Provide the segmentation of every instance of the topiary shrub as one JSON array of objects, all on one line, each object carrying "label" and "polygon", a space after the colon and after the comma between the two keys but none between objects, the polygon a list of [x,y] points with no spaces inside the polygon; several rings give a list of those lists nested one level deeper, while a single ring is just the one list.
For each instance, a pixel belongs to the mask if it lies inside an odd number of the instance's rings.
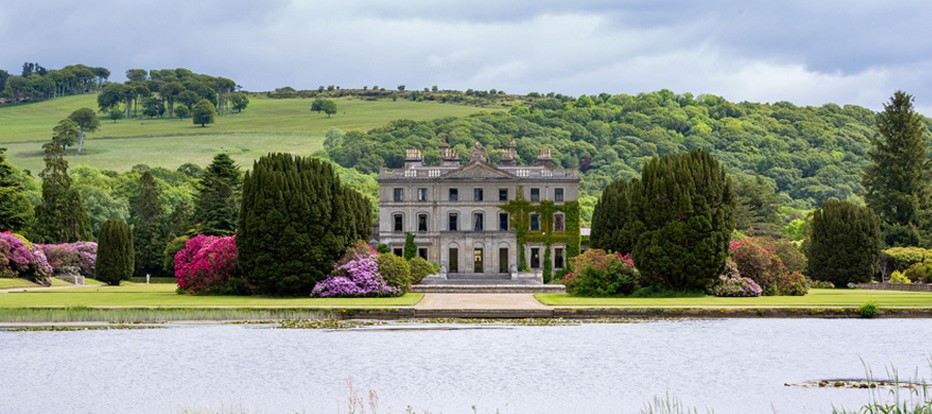
[{"label": "topiary shrub", "polygon": [[0,233],[0,277],[21,278],[29,280],[42,286],[50,286],[53,268],[48,262],[43,250],[38,246],[31,243],[21,235],[7,231]]},{"label": "topiary shrub", "polygon": [[868,207],[861,207],[845,201],[830,200],[813,213],[810,242],[807,251],[808,255],[810,276],[814,279],[831,281],[837,286],[846,286],[850,283],[859,283],[868,282],[876,272],[882,242],[881,238],[879,217]]},{"label": "topiary shrub", "polygon": [[719,277],[717,282],[710,287],[706,292],[712,295],[723,297],[754,297],[761,296],[763,290],[753,279],[742,277],[739,272],[737,266],[734,261],[729,259],[726,263],[725,270]]},{"label": "topiary shrub", "polygon": [[569,261],[573,271],[563,276],[563,283],[569,293],[581,296],[603,296],[632,294],[640,285],[640,274],[635,267],[630,255],[623,256],[619,253],[608,253],[600,249],[591,249],[573,258]]},{"label": "topiary shrub", "polygon": [[406,293],[410,287],[412,280],[411,270],[409,262],[401,257],[389,253],[387,254],[379,254],[376,259],[378,270],[388,285],[399,290],[402,293]]},{"label": "topiary shrub", "polygon": [[183,292],[206,295],[215,294],[230,294],[245,291],[245,282],[237,271],[237,253],[234,236],[220,237],[214,236],[198,235],[186,242],[184,248],[177,252],[174,259],[174,273],[179,289]]},{"label": "topiary shrub", "polygon": [[386,281],[380,273],[376,253],[373,249],[364,242],[360,241],[346,251],[329,277],[316,284],[311,293],[311,297],[351,297],[374,296],[389,296],[401,293],[401,289],[389,286]]},{"label": "topiary shrub", "polygon": [[134,259],[135,255],[131,228],[124,221],[109,220],[103,224],[101,229],[98,244],[96,268],[96,274],[95,278],[111,285],[119,285],[122,280],[128,280],[132,275],[134,268]]},{"label": "topiary shrub", "polygon": [[431,274],[436,273],[434,269],[434,265],[421,257],[415,257],[409,261],[410,270],[412,282],[414,284],[418,284],[427,276]]},{"label": "topiary shrub", "polygon": [[[898,271],[894,271],[890,276],[889,283],[898,284],[911,284],[911,279],[902,272]],[[916,264],[921,265],[922,264]]]},{"label": "topiary shrub", "polygon": [[417,247],[414,240],[415,235],[409,232],[406,236],[405,242],[403,248],[403,258],[409,260],[415,257],[417,252]]}]

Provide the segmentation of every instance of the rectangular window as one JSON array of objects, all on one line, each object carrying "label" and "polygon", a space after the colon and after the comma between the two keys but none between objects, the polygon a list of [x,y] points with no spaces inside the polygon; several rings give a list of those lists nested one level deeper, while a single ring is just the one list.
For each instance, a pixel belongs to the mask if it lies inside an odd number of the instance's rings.
[{"label": "rectangular window", "polygon": [[475,188],[474,191],[474,201],[483,201],[483,189],[481,188]]},{"label": "rectangular window", "polygon": [[539,231],[540,229],[540,224],[539,215],[537,214],[532,213],[530,216],[530,230],[533,231]]},{"label": "rectangular window", "polygon": [[400,257],[403,256],[403,248],[393,248],[393,254]]},{"label": "rectangular window", "polygon": [[482,213],[475,213],[474,216],[474,231],[483,231],[484,229],[484,214]]},{"label": "rectangular window", "polygon": [[554,231],[561,232],[565,230],[564,214],[557,214],[555,215],[554,216]]},{"label": "rectangular window", "polygon": [[554,251],[554,267],[557,269],[562,269],[564,266],[564,249],[562,248],[555,248]]},{"label": "rectangular window", "polygon": [[452,212],[449,216],[449,225],[448,227],[449,231],[458,231],[458,215]]},{"label": "rectangular window", "polygon": [[530,191],[530,201],[535,202],[540,201],[540,189],[538,188],[531,188]]},{"label": "rectangular window", "polygon": [[557,202],[563,202],[564,200],[564,189],[562,188],[556,188],[554,191],[554,201]]},{"label": "rectangular window", "polygon": [[417,191],[417,200],[420,201],[427,201],[427,192],[428,192],[427,188],[418,188]]},{"label": "rectangular window", "polygon": [[404,193],[403,188],[394,188],[393,193],[393,200],[397,202],[398,201],[403,201],[404,197]]},{"label": "rectangular window", "polygon": [[540,248],[534,247],[536,248],[531,248],[530,259],[530,267],[534,269],[539,269],[540,267]]},{"label": "rectangular window", "polygon": [[420,232],[424,232],[428,231],[428,218],[427,214],[419,214],[418,217],[418,231]]},{"label": "rectangular window", "polygon": [[499,201],[508,201],[508,189],[506,188],[500,188],[499,191]]},{"label": "rectangular window", "polygon": [[508,213],[500,213],[499,216],[499,230],[502,231],[508,231],[509,224],[509,220]]},{"label": "rectangular window", "polygon": [[449,201],[458,201],[458,189],[456,188],[450,188],[449,191]]},{"label": "rectangular window", "polygon": [[420,257],[426,260],[427,260],[428,253],[428,249],[425,247],[420,247],[422,248],[418,248],[417,253],[418,257]]},{"label": "rectangular window", "polygon": [[393,216],[393,231],[395,232],[399,232],[403,231],[403,217],[401,214],[397,214]]},{"label": "rectangular window", "polygon": [[508,248],[499,248],[499,273],[509,273],[509,265]]},{"label": "rectangular window", "polygon": [[449,248],[449,273],[458,273],[458,248]]}]

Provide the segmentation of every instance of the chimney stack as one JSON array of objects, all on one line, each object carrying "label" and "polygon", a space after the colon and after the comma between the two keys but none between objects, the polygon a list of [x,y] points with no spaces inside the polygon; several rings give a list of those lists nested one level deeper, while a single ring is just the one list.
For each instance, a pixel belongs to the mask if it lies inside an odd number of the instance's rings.
[{"label": "chimney stack", "polygon": [[551,157],[551,150],[548,148],[544,148],[539,151],[539,155],[536,161],[536,165],[543,166],[548,169],[554,169],[553,159]]},{"label": "chimney stack", "polygon": [[423,166],[423,160],[421,151],[417,149],[406,149],[406,156],[404,164],[404,168],[409,169],[414,167]]}]

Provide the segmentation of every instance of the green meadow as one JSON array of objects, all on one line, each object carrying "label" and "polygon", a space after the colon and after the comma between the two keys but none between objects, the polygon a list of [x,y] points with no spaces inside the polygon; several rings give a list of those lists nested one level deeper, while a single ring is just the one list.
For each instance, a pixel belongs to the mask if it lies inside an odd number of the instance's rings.
[{"label": "green meadow", "polygon": [[708,296],[698,297],[644,298],[626,297],[579,297],[566,294],[536,294],[537,299],[547,305],[565,307],[627,307],[631,308],[652,307],[857,307],[871,301],[875,302],[881,307],[932,308],[932,292],[918,292],[848,289],[811,289],[806,296],[784,296],[740,297],[736,298]]},{"label": "green meadow", "polygon": [[[241,114],[225,114],[217,117],[215,123],[202,128],[188,119],[138,119],[111,121],[101,116],[100,130],[87,134],[82,155],[70,153],[70,165],[87,164],[98,168],[124,171],[137,164],[173,168],[188,162],[204,166],[219,152],[225,152],[246,168],[256,159],[269,152],[285,152],[308,155],[322,148],[325,131],[335,127],[344,131],[372,129],[397,119],[425,120],[452,116],[458,117],[489,109],[462,105],[422,102],[381,100],[373,101],[348,98],[337,99],[338,113],[330,117],[310,111],[311,99],[270,99],[260,96],[251,96],[249,106]],[[82,107],[97,108],[96,93],[58,98],[36,103],[0,107],[0,147],[6,147],[9,160],[18,167],[37,173],[43,168],[42,144],[51,138],[52,128],[73,111]]]}]

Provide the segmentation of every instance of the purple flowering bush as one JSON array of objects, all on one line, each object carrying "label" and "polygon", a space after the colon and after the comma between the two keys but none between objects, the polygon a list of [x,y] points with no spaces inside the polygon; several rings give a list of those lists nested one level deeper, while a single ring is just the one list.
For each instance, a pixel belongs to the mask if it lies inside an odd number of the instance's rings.
[{"label": "purple flowering bush", "polygon": [[49,263],[42,249],[38,246],[34,245],[24,238],[11,232],[7,231],[0,233],[0,277],[15,278],[23,278],[44,286],[51,286],[52,267]]},{"label": "purple flowering bush", "polygon": [[39,245],[47,258],[54,272],[63,267],[77,267],[81,275],[89,278],[95,276],[95,268],[97,253],[97,242],[77,242],[75,243],[51,244]]},{"label": "purple flowering bush", "polygon": [[708,293],[715,296],[730,297],[756,297],[762,295],[763,289],[752,279],[741,276],[738,269],[737,265],[733,260],[729,259],[726,264],[725,271],[720,275],[715,283],[708,288]]},{"label": "purple flowering bush", "polygon": [[347,250],[346,254],[336,263],[333,271],[329,277],[317,283],[309,296],[314,297],[347,297],[378,296],[393,296],[401,293],[401,289],[389,286],[379,272],[375,250],[363,242],[357,242],[354,246]]}]

